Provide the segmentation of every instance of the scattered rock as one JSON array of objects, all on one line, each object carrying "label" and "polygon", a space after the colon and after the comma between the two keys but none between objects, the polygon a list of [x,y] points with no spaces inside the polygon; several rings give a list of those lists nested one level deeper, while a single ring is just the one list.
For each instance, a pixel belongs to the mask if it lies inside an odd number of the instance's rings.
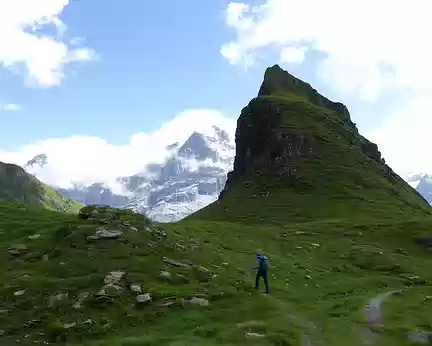
[{"label": "scattered rock", "polygon": [[395,250],[396,253],[401,254],[405,256],[409,255],[408,254],[404,249],[400,248],[399,248]]},{"label": "scattered rock", "polygon": [[120,226],[129,227],[131,226],[130,222],[128,221],[122,221],[120,225]]},{"label": "scattered rock", "polygon": [[130,288],[131,292],[136,293],[142,293],[142,289],[140,285],[138,284],[133,284],[129,286],[131,287]]},{"label": "scattered rock", "polygon": [[165,279],[170,279],[171,277],[171,273],[166,271],[161,271],[160,274],[161,277]]},{"label": "scattered rock", "polygon": [[204,267],[200,266],[195,266],[195,270],[196,269],[201,272],[205,274],[209,274],[210,276],[211,272],[209,269],[208,269]]},{"label": "scattered rock", "polygon": [[6,333],[5,332],[4,330],[0,330],[0,336],[2,336]]},{"label": "scattered rock", "polygon": [[49,260],[49,256],[46,254],[45,254],[42,259],[44,262],[48,262]]},{"label": "scattered rock", "polygon": [[64,330],[65,329],[69,329],[74,327],[78,324],[74,322],[70,323],[68,323],[63,325]]},{"label": "scattered rock", "polygon": [[153,231],[150,227],[146,226],[145,225],[144,230],[147,231],[149,233],[153,233]]},{"label": "scattered rock", "polygon": [[119,282],[124,276],[126,273],[122,271],[111,271],[104,279],[104,283],[107,284],[115,284]]},{"label": "scattered rock", "polygon": [[147,294],[138,295],[136,299],[137,299],[137,303],[142,304],[146,303],[150,303],[152,300],[151,295],[149,293],[145,293]]},{"label": "scattered rock", "polygon": [[14,292],[14,296],[23,296],[25,294],[26,290],[25,288],[24,290],[22,290]]},{"label": "scattered rock", "polygon": [[53,295],[49,297],[49,307],[53,307],[57,303],[62,301],[68,298],[69,296],[69,294],[67,293],[61,293],[59,294]]},{"label": "scattered rock", "polygon": [[208,300],[203,298],[193,297],[193,298],[184,301],[186,302],[195,305],[203,306],[207,306],[209,305],[209,301]]},{"label": "scattered rock", "polygon": [[123,288],[117,285],[113,284],[108,284],[103,287],[102,288],[102,289],[95,295],[100,297],[102,296],[111,297],[115,297],[119,295],[120,295],[123,290]]},{"label": "scattered rock", "polygon": [[320,244],[316,243],[314,243],[310,244],[314,247],[319,248],[320,246]]},{"label": "scattered rock", "polygon": [[135,227],[130,227],[130,230],[134,232],[138,232],[138,229]]},{"label": "scattered rock", "polygon": [[83,292],[79,294],[77,300],[73,306],[74,309],[81,309],[83,306],[84,301],[87,300],[90,295],[88,292]]},{"label": "scattered rock", "polygon": [[39,234],[36,234],[26,237],[30,240],[35,240],[41,237],[41,235]]},{"label": "scattered rock", "polygon": [[91,319],[89,319],[87,320],[83,322],[82,321],[82,325],[90,325],[94,324],[94,321]]},{"label": "scattered rock", "polygon": [[186,268],[187,269],[191,268],[191,265],[181,262],[170,259],[166,257],[164,257],[163,260],[166,264],[176,267]]},{"label": "scattered rock", "polygon": [[309,275],[306,275],[305,277],[306,279],[310,280],[313,278]]},{"label": "scattered rock", "polygon": [[257,333],[247,332],[249,333],[245,333],[245,338],[248,339],[259,339],[267,337],[265,336],[267,335]]},{"label": "scattered rock", "polygon": [[237,328],[262,328],[266,326],[265,322],[253,320],[249,321],[247,321],[237,324]]},{"label": "scattered rock", "polygon": [[17,244],[10,247],[9,246],[8,253],[12,256],[19,256],[24,254],[28,252],[28,246],[27,246],[23,244]]},{"label": "scattered rock", "polygon": [[123,234],[123,232],[119,230],[108,230],[102,227],[101,227],[97,229],[95,234],[86,238],[89,240],[109,239],[116,239]]}]

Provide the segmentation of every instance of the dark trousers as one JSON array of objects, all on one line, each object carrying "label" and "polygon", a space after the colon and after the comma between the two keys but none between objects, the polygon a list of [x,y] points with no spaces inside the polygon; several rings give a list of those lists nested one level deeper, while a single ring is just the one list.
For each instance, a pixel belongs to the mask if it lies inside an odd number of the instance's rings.
[{"label": "dark trousers", "polygon": [[266,271],[258,271],[256,277],[255,289],[259,289],[260,283],[260,278],[263,277],[265,286],[266,286],[266,293],[269,294],[270,292],[270,287],[268,281],[268,272]]}]

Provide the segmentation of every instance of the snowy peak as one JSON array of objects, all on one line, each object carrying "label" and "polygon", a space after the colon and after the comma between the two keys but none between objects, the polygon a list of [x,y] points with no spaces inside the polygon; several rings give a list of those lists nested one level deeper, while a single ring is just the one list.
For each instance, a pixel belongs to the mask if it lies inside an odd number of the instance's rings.
[{"label": "snowy peak", "polygon": [[[211,160],[214,162],[218,161],[227,151],[234,151],[235,149],[233,142],[228,133],[216,126],[212,126],[212,134],[203,134],[195,131],[180,148],[178,151],[178,155],[182,157],[194,158],[199,161]],[[232,152],[227,155],[231,156]]]},{"label": "snowy peak", "polygon": [[219,143],[228,143],[230,142],[230,138],[228,133],[225,131],[214,125],[212,127],[215,132]]},{"label": "snowy peak", "polygon": [[217,160],[217,153],[210,147],[207,139],[201,134],[197,132],[194,132],[183,145],[178,151],[178,155],[191,158],[194,158],[200,161],[203,161],[208,159],[212,159],[213,161]]}]

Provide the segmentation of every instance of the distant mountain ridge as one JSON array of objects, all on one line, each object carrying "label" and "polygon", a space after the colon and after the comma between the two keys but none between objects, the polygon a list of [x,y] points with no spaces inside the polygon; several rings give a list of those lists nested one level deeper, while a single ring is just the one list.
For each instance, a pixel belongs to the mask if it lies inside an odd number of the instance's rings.
[{"label": "distant mountain ridge", "polygon": [[[98,204],[133,210],[147,215],[155,221],[164,222],[177,221],[215,201],[225,184],[227,174],[233,166],[235,151],[234,138],[231,138],[228,132],[216,126],[212,126],[210,132],[205,134],[194,131],[184,143],[174,143],[166,147],[173,152],[163,163],[156,163],[148,164],[143,171],[131,176],[117,178],[116,183],[121,189],[114,190],[106,184],[98,182],[85,186],[76,183],[72,188],[54,187],[61,194],[86,205]],[[28,171],[37,173],[50,162],[46,154],[40,154],[29,161],[25,167]]]}]

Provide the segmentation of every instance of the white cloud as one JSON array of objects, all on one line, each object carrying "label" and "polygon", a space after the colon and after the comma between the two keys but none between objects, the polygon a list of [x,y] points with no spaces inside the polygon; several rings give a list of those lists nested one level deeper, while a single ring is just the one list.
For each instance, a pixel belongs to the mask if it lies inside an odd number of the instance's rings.
[{"label": "white cloud", "polygon": [[290,64],[301,64],[305,59],[305,54],[307,50],[307,47],[287,47],[282,49],[280,58],[281,62],[284,62]]},{"label": "white cloud", "polygon": [[210,110],[190,110],[182,113],[165,123],[156,131],[149,133],[138,133],[131,136],[129,143],[125,145],[114,145],[101,138],[82,135],[77,135],[66,138],[54,138],[42,140],[11,151],[0,151],[0,161],[13,163],[23,166],[32,158],[38,154],[45,153],[48,157],[48,164],[41,170],[37,172],[38,177],[45,182],[56,186],[67,187],[73,183],[90,184],[96,182],[104,182],[111,185],[117,177],[136,174],[148,164],[162,162],[168,154],[167,146],[176,142],[183,143],[195,131],[206,134],[212,131],[212,126],[215,125],[225,130],[234,138],[236,124],[234,119],[229,118],[216,111]]},{"label": "white cloud", "polygon": [[22,107],[16,104],[8,103],[10,104],[0,104],[0,113],[5,112],[16,112],[21,111]]},{"label": "white cloud", "polygon": [[[386,0],[354,0],[350,1],[336,0],[265,0],[262,5],[252,6],[242,3],[232,3],[227,7],[226,18],[227,25],[235,30],[236,39],[223,45],[221,49],[221,54],[233,64],[252,64],[257,53],[266,48],[279,49],[281,60],[291,62],[298,62],[304,58],[299,52],[307,50],[324,53],[325,57],[320,67],[320,76],[338,90],[341,94],[352,93],[366,100],[375,100],[385,88],[394,87],[412,88],[416,90],[431,90],[432,70],[429,66],[432,59],[432,50],[426,32],[432,32],[432,7],[429,0],[400,1]],[[383,63],[392,68],[394,73],[385,73],[382,68]]]},{"label": "white cloud", "polygon": [[[26,73],[26,79],[29,85],[51,86],[59,85],[64,77],[64,69],[67,63],[90,60],[97,56],[91,48],[81,47],[72,49],[62,39],[67,30],[67,26],[60,18],[61,13],[70,4],[70,0],[0,0],[0,64],[15,71],[17,67],[24,66]],[[58,33],[41,35],[40,29],[54,27]]]},{"label": "white cloud", "polygon": [[430,107],[430,95],[426,94],[421,94],[411,101],[407,107],[405,107],[392,116],[384,120],[375,128],[367,134],[367,137],[378,144],[379,148],[387,162],[393,169],[404,177],[417,173],[423,172],[432,173],[432,159],[430,158],[431,144],[432,118],[429,111]]}]

